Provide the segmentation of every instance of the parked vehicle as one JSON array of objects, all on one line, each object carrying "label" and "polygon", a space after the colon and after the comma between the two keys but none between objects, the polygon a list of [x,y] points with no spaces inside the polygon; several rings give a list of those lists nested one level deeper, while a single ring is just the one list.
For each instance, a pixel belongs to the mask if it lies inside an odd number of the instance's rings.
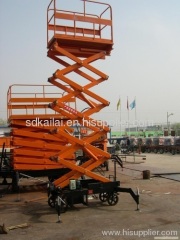
[{"label": "parked vehicle", "polygon": [[180,137],[157,137],[153,138],[145,138],[144,144],[141,145],[141,150],[142,152],[146,152],[150,153],[151,152],[163,154],[164,153],[169,153],[167,152],[174,154],[180,153]]}]

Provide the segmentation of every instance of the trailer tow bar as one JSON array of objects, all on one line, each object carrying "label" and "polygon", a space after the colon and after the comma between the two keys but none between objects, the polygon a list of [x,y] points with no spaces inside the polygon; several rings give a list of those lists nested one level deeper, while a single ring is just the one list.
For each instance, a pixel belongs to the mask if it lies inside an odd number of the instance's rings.
[{"label": "trailer tow bar", "polygon": [[118,187],[117,190],[119,192],[125,192],[130,194],[136,203],[137,204],[137,208],[136,211],[139,211],[140,210],[139,205],[139,188],[137,188],[137,194],[135,194],[133,190],[130,188],[126,188]]}]

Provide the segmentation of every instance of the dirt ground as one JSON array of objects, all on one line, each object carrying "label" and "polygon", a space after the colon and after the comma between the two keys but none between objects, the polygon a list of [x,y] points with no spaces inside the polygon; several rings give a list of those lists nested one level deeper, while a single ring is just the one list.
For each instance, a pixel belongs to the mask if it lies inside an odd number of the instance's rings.
[{"label": "dirt ground", "polygon": [[[136,204],[130,195],[122,192],[119,196],[119,202],[114,206],[108,206],[107,203],[102,203],[96,198],[89,199],[89,206],[75,205],[74,209],[69,210],[61,215],[62,223],[57,223],[58,217],[56,211],[48,206],[47,199],[46,187],[40,186],[33,186],[35,182],[23,179],[20,183],[21,184],[20,193],[13,194],[8,191],[7,187],[1,186],[0,211],[0,224],[5,223],[6,227],[24,223],[28,223],[29,227],[12,230],[5,234],[0,235],[0,240],[33,240],[31,239],[40,240],[58,239],[67,240],[94,240],[125,239],[129,240],[138,239],[180,239],[180,182],[162,177],[155,177],[154,173],[180,173],[180,155],[161,154],[146,154],[146,161],[143,156],[135,157],[127,157],[124,161],[124,167],[123,171],[118,165],[117,170],[117,177],[121,182],[121,187],[130,187],[135,191],[138,186],[140,193],[140,211],[136,211]],[[151,170],[151,178],[146,180],[141,176],[144,170]],[[106,176],[113,175],[113,163],[110,161],[110,171],[106,172]]]}]

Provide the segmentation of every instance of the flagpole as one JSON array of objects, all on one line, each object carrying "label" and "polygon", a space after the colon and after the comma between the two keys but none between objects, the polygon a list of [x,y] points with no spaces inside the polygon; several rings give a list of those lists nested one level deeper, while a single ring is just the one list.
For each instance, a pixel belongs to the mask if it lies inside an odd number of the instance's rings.
[{"label": "flagpole", "polygon": [[119,98],[120,100],[120,137],[121,135],[121,98]]},{"label": "flagpole", "polygon": [[119,99],[117,103],[117,109],[118,111],[120,107],[120,137],[121,135],[121,99],[119,95]]},{"label": "flagpole", "polygon": [[137,118],[136,105],[137,105],[136,102],[136,96],[135,99],[135,114],[136,128],[136,133],[138,131],[138,127]]},{"label": "flagpole", "polygon": [[129,135],[130,130],[129,121],[129,107],[128,96],[127,99],[127,103],[128,117],[128,137]]},{"label": "flagpole", "polygon": [[130,131],[129,118],[129,107],[128,109],[128,137],[130,135]]}]

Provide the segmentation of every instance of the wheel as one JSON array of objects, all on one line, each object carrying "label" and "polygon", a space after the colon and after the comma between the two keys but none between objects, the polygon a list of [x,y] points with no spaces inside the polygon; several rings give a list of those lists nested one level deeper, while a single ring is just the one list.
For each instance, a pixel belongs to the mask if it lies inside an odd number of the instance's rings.
[{"label": "wheel", "polygon": [[106,202],[108,197],[108,193],[104,192],[105,193],[101,193],[99,194],[99,198],[102,202]]},{"label": "wheel", "polygon": [[176,150],[173,149],[171,152],[173,156],[174,155],[176,154]]},{"label": "wheel", "polygon": [[159,152],[161,153],[159,154],[161,154],[165,153],[164,152],[163,148],[162,150],[161,148]]},{"label": "wheel", "polygon": [[144,153],[145,153],[145,149],[143,148],[141,148],[141,152]]},{"label": "wheel", "polygon": [[154,149],[154,153],[157,153],[159,151],[156,149]]},{"label": "wheel", "polygon": [[118,194],[114,192],[115,193],[111,193],[108,197],[107,201],[109,205],[113,206],[117,204],[119,199],[118,196]]},{"label": "wheel", "polygon": [[51,195],[48,199],[48,204],[51,208],[55,208],[55,198],[52,196]]},{"label": "wheel", "polygon": [[149,147],[147,150],[148,153],[151,153],[151,149]]}]

